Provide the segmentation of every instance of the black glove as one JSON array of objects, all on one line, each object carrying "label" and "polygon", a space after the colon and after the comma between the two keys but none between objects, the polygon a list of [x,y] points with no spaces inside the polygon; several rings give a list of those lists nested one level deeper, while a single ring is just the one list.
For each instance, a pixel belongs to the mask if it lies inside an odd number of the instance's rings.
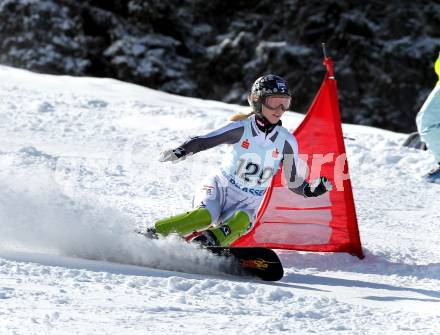
[{"label": "black glove", "polygon": [[321,177],[311,182],[313,183],[308,183],[304,188],[303,193],[305,197],[316,197],[321,195],[327,192],[332,190],[333,187],[330,181],[325,177]]}]

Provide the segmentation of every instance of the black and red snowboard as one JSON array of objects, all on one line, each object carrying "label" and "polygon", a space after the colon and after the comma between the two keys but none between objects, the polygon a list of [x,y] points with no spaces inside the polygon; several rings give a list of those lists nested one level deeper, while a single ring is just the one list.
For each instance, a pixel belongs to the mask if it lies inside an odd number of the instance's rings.
[{"label": "black and red snowboard", "polygon": [[257,277],[266,281],[279,281],[283,276],[284,272],[283,267],[276,253],[270,249],[262,247],[217,247],[207,246],[209,247],[204,247],[215,254],[220,256],[233,257],[236,268],[236,273],[242,273]]},{"label": "black and red snowboard", "polygon": [[[201,247],[219,256],[229,257],[233,260],[231,269],[229,269],[231,274],[238,275],[247,274],[261,279],[267,281],[278,281],[283,277],[284,273],[283,267],[280,260],[275,252],[270,249],[262,247],[226,247],[201,245]],[[139,231],[138,233],[150,239],[157,239],[158,237],[154,230],[148,230],[146,231]]]}]

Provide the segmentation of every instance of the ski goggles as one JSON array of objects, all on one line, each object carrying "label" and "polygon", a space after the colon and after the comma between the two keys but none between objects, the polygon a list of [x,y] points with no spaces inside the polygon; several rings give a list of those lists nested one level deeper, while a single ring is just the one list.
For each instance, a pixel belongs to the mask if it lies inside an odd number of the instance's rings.
[{"label": "ski goggles", "polygon": [[269,109],[273,110],[277,109],[281,107],[284,110],[288,110],[290,106],[291,102],[291,97],[289,96],[267,96],[263,105]]}]

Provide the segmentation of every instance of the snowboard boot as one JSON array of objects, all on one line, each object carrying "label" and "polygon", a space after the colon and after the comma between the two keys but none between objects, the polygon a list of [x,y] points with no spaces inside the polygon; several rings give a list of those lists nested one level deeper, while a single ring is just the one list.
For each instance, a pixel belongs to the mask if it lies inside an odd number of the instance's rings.
[{"label": "snowboard boot", "polygon": [[432,170],[426,175],[425,176],[425,180],[432,183],[440,183],[440,162],[438,166],[438,167]]},{"label": "snowboard boot", "polygon": [[207,228],[211,223],[211,215],[209,211],[205,208],[199,208],[192,211],[181,214],[168,218],[160,220],[155,223],[155,229],[157,234],[164,236],[166,236],[172,233],[176,233],[181,236],[184,236],[195,231],[199,231]]},{"label": "snowboard boot", "polygon": [[216,246],[228,246],[236,240],[241,236],[246,233],[249,228],[250,224],[250,219],[247,213],[243,211],[237,211],[236,213],[221,225],[217,227],[210,228],[206,232],[212,233],[215,238],[217,242]]}]

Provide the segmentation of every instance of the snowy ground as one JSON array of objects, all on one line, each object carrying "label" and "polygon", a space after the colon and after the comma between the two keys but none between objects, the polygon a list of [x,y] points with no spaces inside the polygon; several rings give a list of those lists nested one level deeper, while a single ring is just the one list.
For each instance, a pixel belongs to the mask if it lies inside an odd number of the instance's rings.
[{"label": "snowy ground", "polygon": [[[179,164],[159,163],[156,158],[162,149],[172,147],[192,135],[200,134],[223,124],[232,112],[243,108],[217,102],[183,98],[108,79],[58,77],[42,75],[0,66],[0,334],[311,334],[438,334],[440,330],[440,212],[439,185],[425,183],[420,177],[434,165],[434,159],[426,152],[400,147],[405,135],[367,127],[343,125],[347,148],[362,240],[366,256],[363,261],[345,254],[322,254],[279,251],[287,274],[280,282],[270,283],[218,274],[223,262],[178,240],[147,241],[131,232],[155,220],[190,208],[193,190],[200,179],[219,163],[220,148],[201,153]],[[303,115],[286,115],[284,125],[294,130]]]}]

